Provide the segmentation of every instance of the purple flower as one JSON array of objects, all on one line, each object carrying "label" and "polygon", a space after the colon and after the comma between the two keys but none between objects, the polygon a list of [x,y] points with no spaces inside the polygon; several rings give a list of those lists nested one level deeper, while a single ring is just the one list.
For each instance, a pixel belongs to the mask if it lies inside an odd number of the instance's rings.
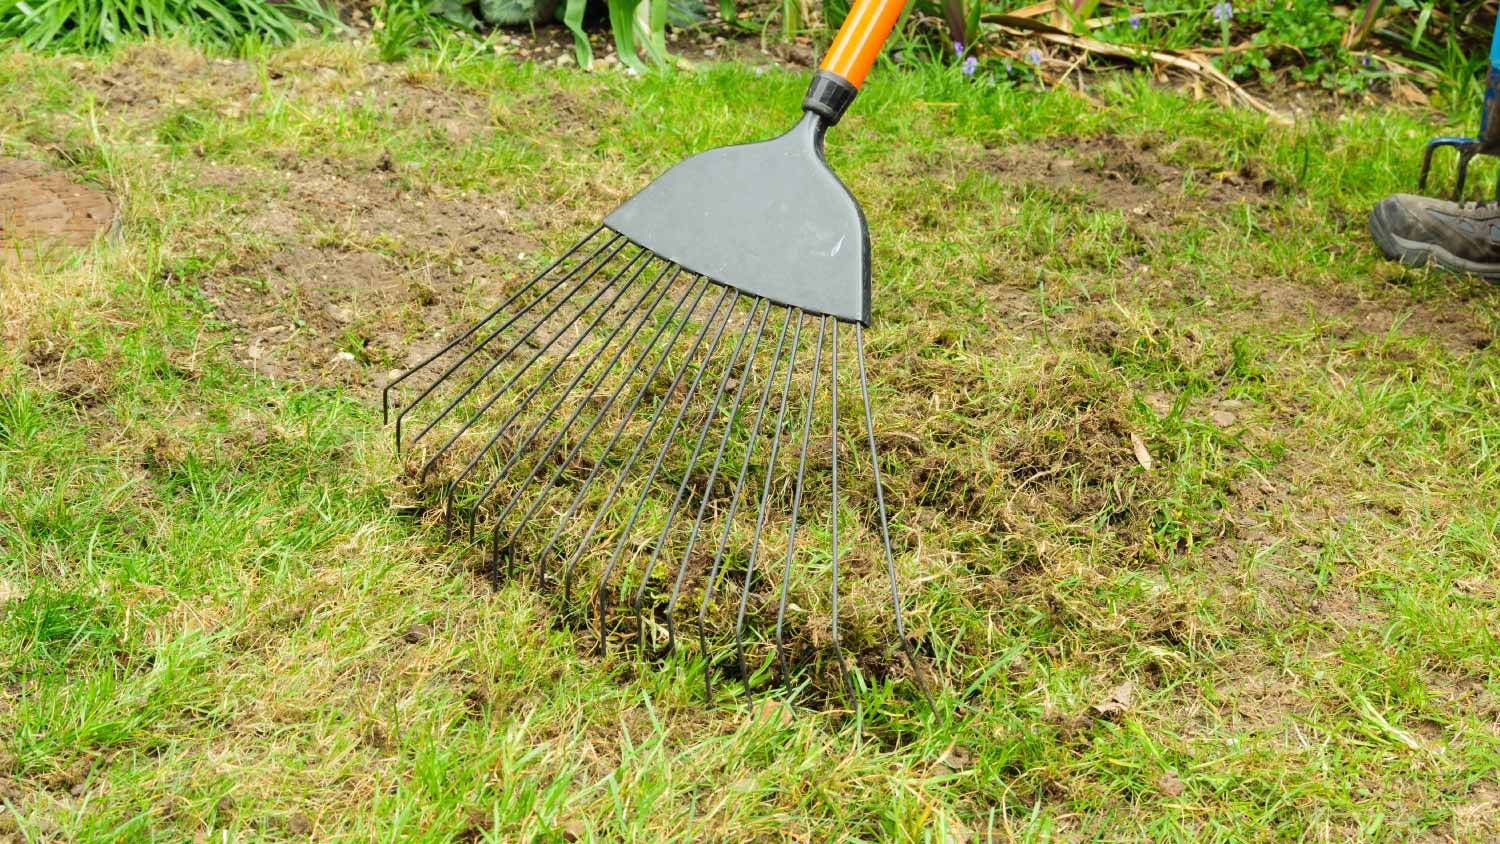
[{"label": "purple flower", "polygon": [[1034,66],[1039,67],[1042,61],[1042,57],[1039,51],[1035,49],[1030,49],[1025,55],[1026,62]]},{"label": "purple flower", "polygon": [[956,56],[960,56],[964,55],[965,47],[962,41],[954,40],[952,46]]},{"label": "purple flower", "polygon": [[1362,66],[1368,67],[1372,65],[1372,61],[1368,53],[1362,56]]},{"label": "purple flower", "polygon": [[976,70],[978,63],[977,58],[973,56],[968,56],[963,61],[961,65],[961,70],[964,76],[968,77],[972,77]]},{"label": "purple flower", "polygon": [[1141,23],[1141,18],[1139,14],[1133,14],[1128,17],[1127,22],[1133,30],[1139,30]]},{"label": "purple flower", "polygon": [[1233,9],[1232,4],[1227,0],[1222,2],[1216,3],[1212,11],[1213,19],[1220,24],[1224,24],[1233,19]]}]

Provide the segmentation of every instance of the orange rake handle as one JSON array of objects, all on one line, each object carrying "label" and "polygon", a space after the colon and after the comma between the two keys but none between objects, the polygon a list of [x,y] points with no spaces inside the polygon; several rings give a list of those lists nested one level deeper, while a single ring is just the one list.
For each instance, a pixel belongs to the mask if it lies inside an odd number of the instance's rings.
[{"label": "orange rake handle", "polygon": [[820,69],[836,74],[858,88],[874,63],[905,5],[905,0],[856,0],[820,65]]}]

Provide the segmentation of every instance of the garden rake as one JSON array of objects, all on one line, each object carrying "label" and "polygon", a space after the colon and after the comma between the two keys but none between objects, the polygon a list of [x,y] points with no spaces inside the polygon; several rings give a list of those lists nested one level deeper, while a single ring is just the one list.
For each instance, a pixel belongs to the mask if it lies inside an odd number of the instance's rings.
[{"label": "garden rake", "polygon": [[773,677],[788,685],[804,667],[823,672],[852,694],[867,674],[907,678],[932,702],[907,630],[885,504],[864,359],[864,329],[870,319],[870,244],[863,210],[823,160],[823,136],[843,116],[901,11],[903,0],[861,0],[853,6],[805,94],[801,120],[773,140],[714,149],[689,158],[661,175],[472,327],[386,385],[386,418],[394,411],[397,447],[429,496],[441,496],[444,523],[488,547],[488,573],[495,583],[529,570],[537,583],[560,586],[566,617],[596,630],[599,652],[614,640],[659,657],[692,641],[706,662],[705,685],[711,698],[713,673],[738,675],[746,692]]}]

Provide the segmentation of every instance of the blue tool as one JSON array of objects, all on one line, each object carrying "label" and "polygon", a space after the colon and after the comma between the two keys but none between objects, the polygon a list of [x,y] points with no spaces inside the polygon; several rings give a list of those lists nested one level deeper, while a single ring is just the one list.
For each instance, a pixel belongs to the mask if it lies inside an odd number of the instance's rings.
[{"label": "blue tool", "polygon": [[[1425,146],[1418,184],[1419,191],[1425,191],[1434,150],[1439,147],[1454,147],[1458,154],[1453,201],[1462,200],[1469,162],[1477,155],[1500,156],[1500,120],[1493,119],[1495,111],[1500,108],[1500,19],[1497,23],[1492,39],[1489,60],[1489,68],[1484,96],[1478,137],[1442,136],[1430,140]],[[1496,199],[1500,201],[1500,177],[1497,177]]]}]

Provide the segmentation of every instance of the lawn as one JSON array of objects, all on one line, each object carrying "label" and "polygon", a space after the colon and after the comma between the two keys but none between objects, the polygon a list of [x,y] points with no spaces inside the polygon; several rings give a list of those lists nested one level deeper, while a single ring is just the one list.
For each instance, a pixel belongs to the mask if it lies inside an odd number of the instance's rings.
[{"label": "lawn", "polygon": [[556,596],[520,580],[492,589],[482,554],[449,539],[414,487],[381,419],[379,388],[419,350],[463,327],[663,168],[698,149],[773,135],[794,120],[806,77],[733,62],[672,75],[583,74],[486,57],[426,53],[389,65],[359,46],[310,44],[232,61],[158,43],[95,58],[0,54],[0,156],[44,160],[117,195],[121,226],[89,253],[0,266],[0,841],[1084,841],[1491,841],[1500,835],[1500,456],[1500,295],[1488,284],[1383,263],[1363,227],[1373,201],[1413,185],[1422,141],[1454,126],[1398,109],[1302,115],[1290,126],[1127,76],[1089,77],[1080,92],[968,84],[955,69],[877,70],[828,143],[828,158],[867,210],[874,248],[874,309],[865,349],[906,616],[936,705],[896,670],[851,700],[812,677],[789,696],[767,684],[750,703],[727,682],[705,701],[703,659],[593,653],[586,636],[554,621]]}]

